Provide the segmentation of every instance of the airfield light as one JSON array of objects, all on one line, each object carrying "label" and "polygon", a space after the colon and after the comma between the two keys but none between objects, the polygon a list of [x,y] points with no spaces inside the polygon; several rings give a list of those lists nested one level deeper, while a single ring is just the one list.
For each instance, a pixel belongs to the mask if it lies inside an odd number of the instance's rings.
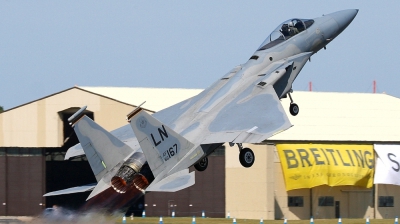
[{"label": "airfield light", "polygon": [[156,205],[157,204],[153,204],[154,208]]}]

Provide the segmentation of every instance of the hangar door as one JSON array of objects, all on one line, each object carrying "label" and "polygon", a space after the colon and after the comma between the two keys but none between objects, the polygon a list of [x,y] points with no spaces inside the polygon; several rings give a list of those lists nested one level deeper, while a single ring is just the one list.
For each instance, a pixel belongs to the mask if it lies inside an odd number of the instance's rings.
[{"label": "hangar door", "polygon": [[348,214],[349,214],[348,218],[364,218],[368,208],[368,206],[372,206],[373,196],[372,191],[350,191],[352,192],[347,192],[348,194],[348,200],[349,204],[348,209]]},{"label": "hangar door", "polygon": [[43,155],[44,148],[5,147],[0,147],[0,216],[31,216],[40,214],[42,212],[44,204],[44,200],[42,196],[44,193],[45,165],[45,158]]},{"label": "hangar door", "polygon": [[5,156],[6,156],[5,152],[6,153],[5,149],[2,149],[0,148],[0,191],[0,216],[5,216],[6,214],[6,204],[7,188],[7,184],[6,186],[7,180],[5,171],[6,169],[6,165],[7,165]]}]

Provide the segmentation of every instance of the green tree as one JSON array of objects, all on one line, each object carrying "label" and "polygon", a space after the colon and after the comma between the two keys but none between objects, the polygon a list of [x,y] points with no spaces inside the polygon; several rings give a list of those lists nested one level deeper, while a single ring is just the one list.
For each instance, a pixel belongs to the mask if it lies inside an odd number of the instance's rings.
[{"label": "green tree", "polygon": [[1,114],[4,110],[2,106],[0,106],[0,112]]}]

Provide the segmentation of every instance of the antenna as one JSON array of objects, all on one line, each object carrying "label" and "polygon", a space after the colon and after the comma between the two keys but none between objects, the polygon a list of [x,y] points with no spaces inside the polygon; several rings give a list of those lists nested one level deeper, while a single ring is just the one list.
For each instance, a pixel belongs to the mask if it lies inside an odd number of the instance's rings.
[{"label": "antenna", "polygon": [[373,93],[376,93],[376,80],[373,80]]}]

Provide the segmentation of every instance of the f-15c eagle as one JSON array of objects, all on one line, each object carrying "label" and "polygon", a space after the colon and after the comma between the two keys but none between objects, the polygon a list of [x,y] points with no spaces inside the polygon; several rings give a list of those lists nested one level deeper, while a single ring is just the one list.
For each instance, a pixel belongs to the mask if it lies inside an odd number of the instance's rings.
[{"label": "f-15c eagle", "polygon": [[68,119],[81,143],[69,149],[65,159],[85,153],[98,183],[48,193],[44,196],[74,193],[93,190],[88,199],[111,187],[117,192],[122,194],[133,187],[143,192],[154,191],[174,192],[192,186],[195,182],[195,172],[189,173],[189,167],[193,166],[200,171],[206,170],[208,163],[207,156],[224,143],[237,144],[240,150],[239,159],[243,167],[251,167],[256,159],[251,149],[242,147],[241,143],[258,143],[292,126],[280,102],[280,98],[290,97],[290,113],[295,117],[299,112],[299,107],[292,100],[292,83],[311,56],[323,48],[342,32],[352,21],[358,12],[355,8],[329,14],[313,19],[290,19],[279,25],[266,39],[246,63],[235,67],[198,95],[151,115],[138,107],[128,115],[128,124],[109,133],[84,114],[85,106]]}]

